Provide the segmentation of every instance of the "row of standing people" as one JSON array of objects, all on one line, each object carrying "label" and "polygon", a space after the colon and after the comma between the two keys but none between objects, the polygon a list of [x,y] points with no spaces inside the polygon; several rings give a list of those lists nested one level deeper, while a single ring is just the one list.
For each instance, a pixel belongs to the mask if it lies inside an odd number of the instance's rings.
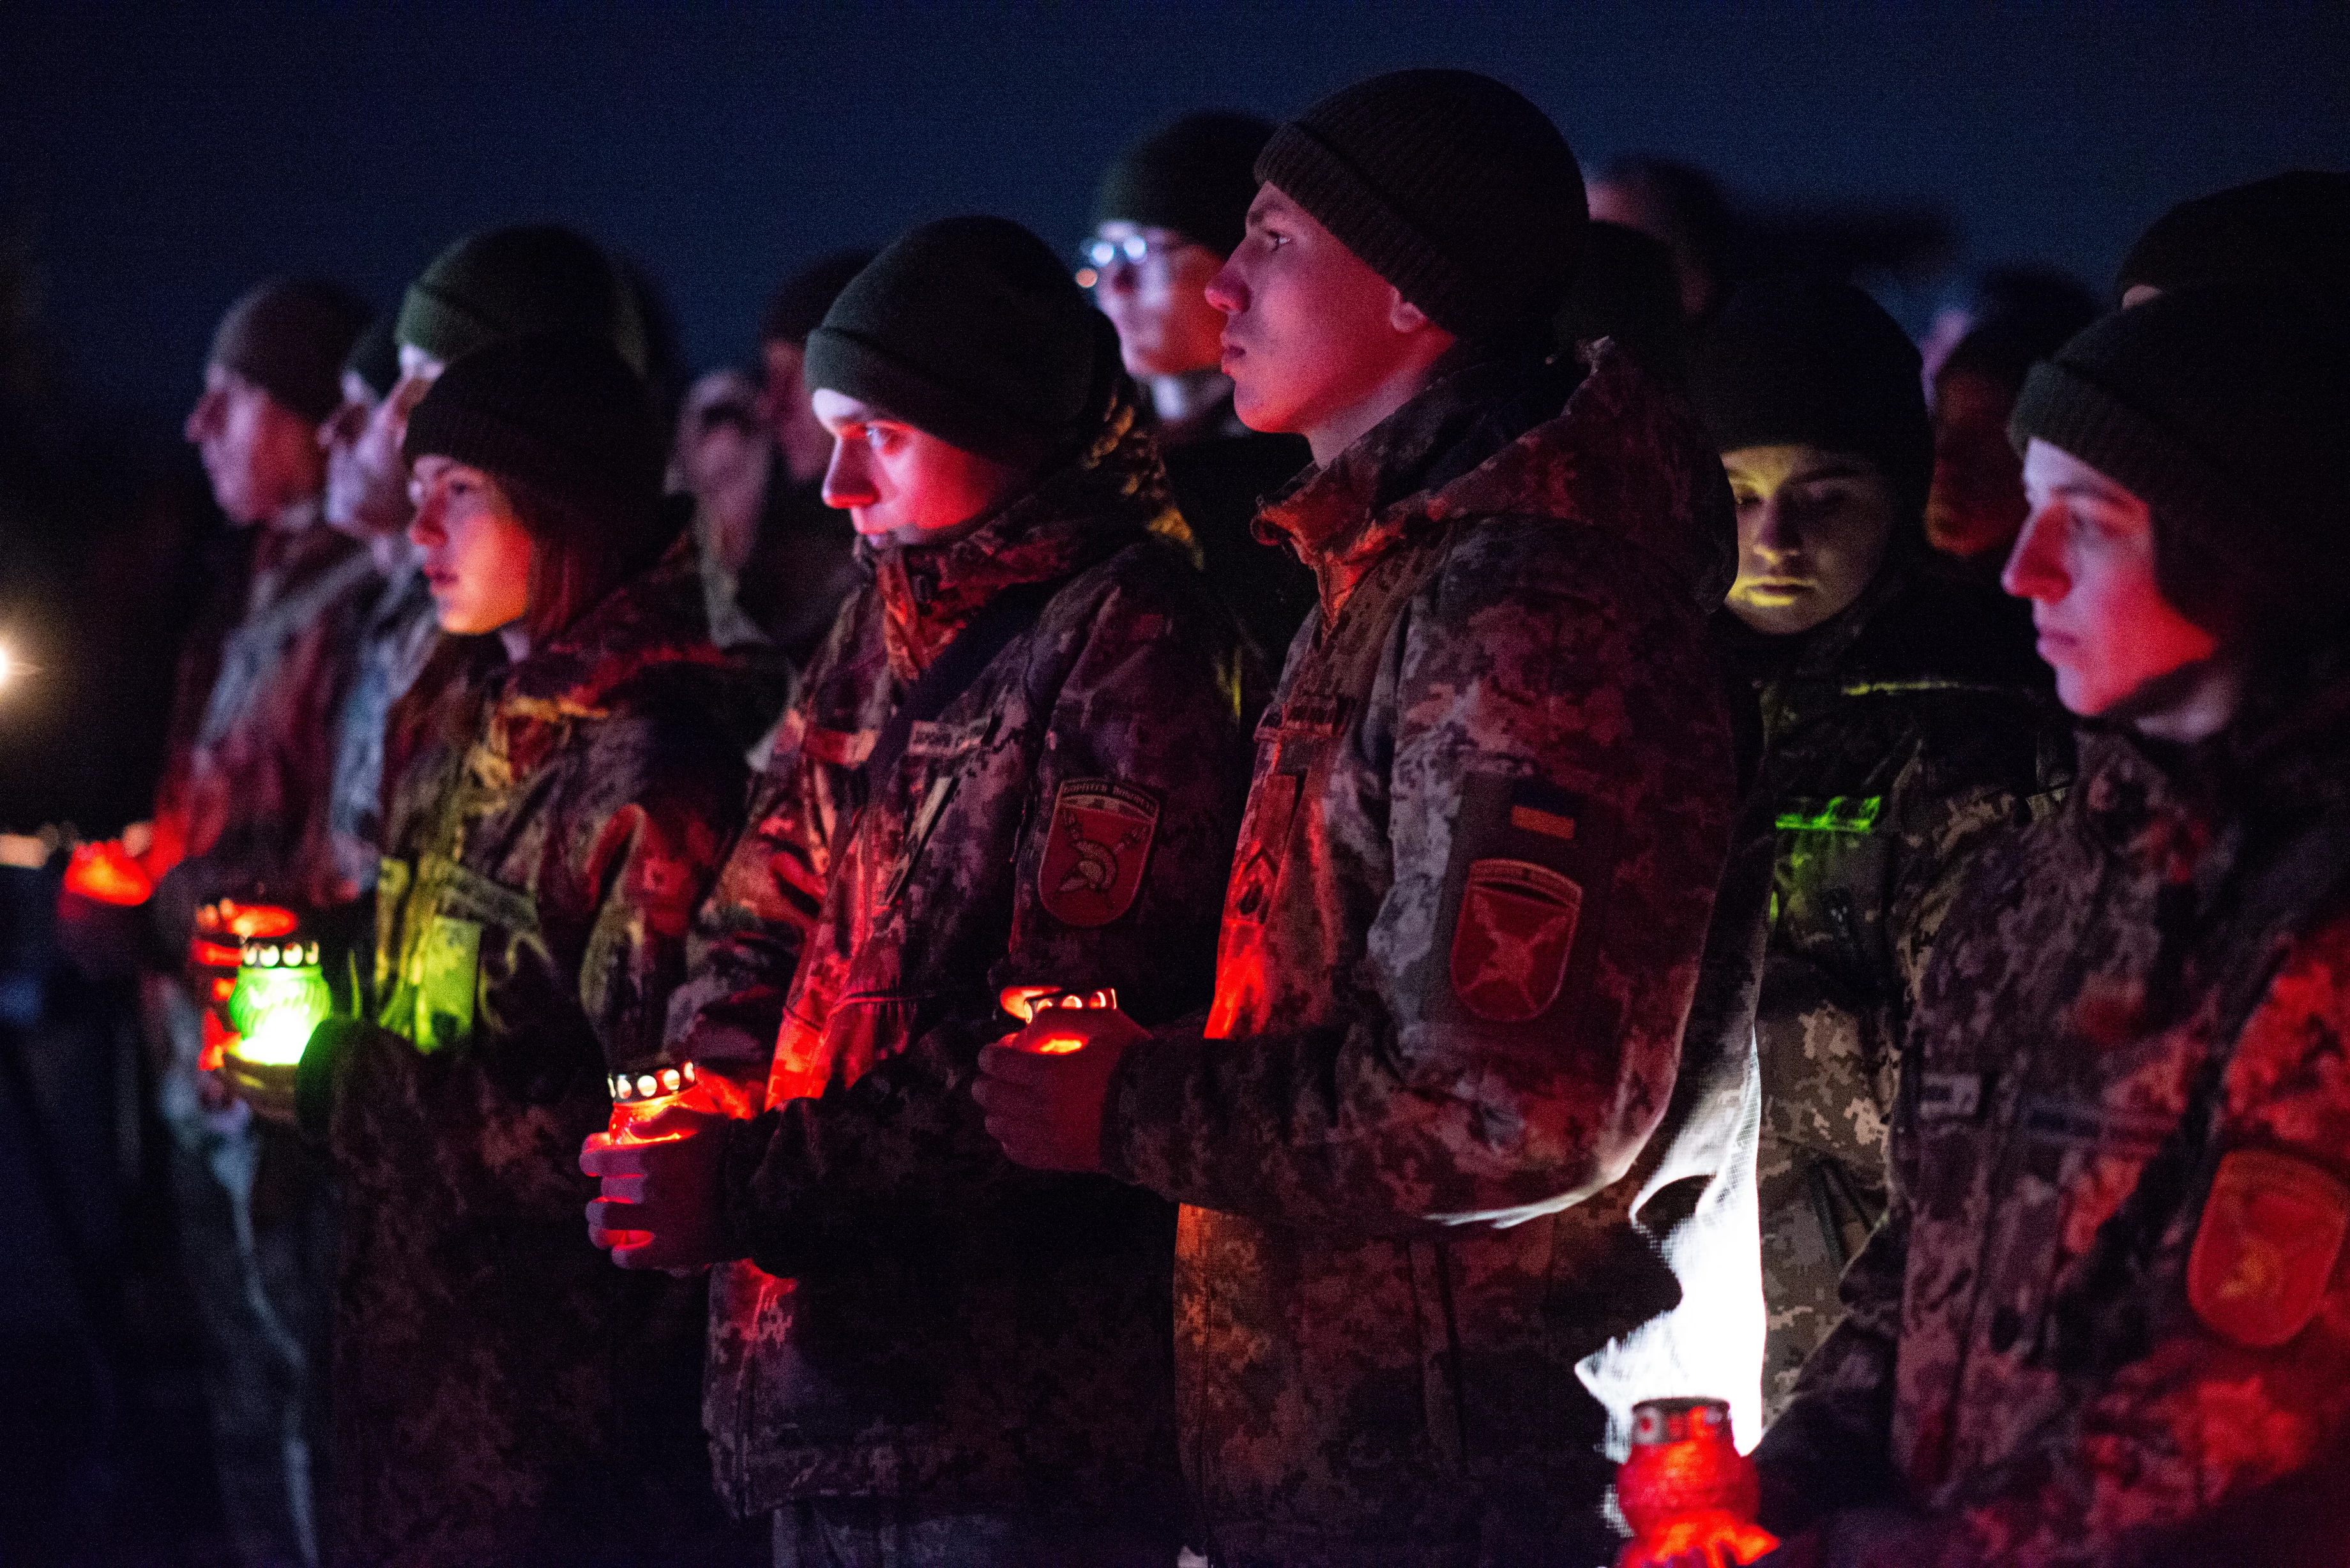
[{"label": "row of standing people", "polygon": [[[701,1357],[698,1287],[588,1267],[567,1151],[623,1102],[586,1158],[608,1180],[593,1231],[629,1263],[716,1263],[704,1410],[721,1490],[739,1513],[774,1512],[778,1561],[1163,1561],[1184,1533],[1225,1561],[1598,1562],[1611,1552],[1605,1454],[1638,1397],[1706,1391],[1749,1404],[1770,1287],[1774,1405],[1832,1317],[1821,1282],[1907,1189],[1883,1174],[1902,1040],[1930,1039],[1934,937],[1981,847],[2060,811],[2069,750],[1993,609],[1935,570],[1918,535],[1931,450],[1913,349],[1856,293],[1791,284],[1735,300],[1701,338],[1688,404],[1619,352],[1584,361],[1540,351],[1585,236],[1575,162],[1538,111],[1481,78],[1407,72],[1318,105],[1254,157],[1247,225],[1207,282],[1242,421],[1305,436],[1314,465],[1262,514],[1312,572],[1313,609],[1257,730],[1251,642],[1209,593],[1112,336],[1040,244],[975,219],[918,230],[847,283],[795,366],[835,445],[823,495],[854,517],[867,578],[811,660],[744,809],[741,754],[763,709],[760,660],[712,647],[705,591],[608,320],[514,307],[484,334],[481,268],[436,262],[399,323],[405,372],[360,431],[413,460],[424,586],[451,641],[396,720],[371,1024],[338,1027],[312,1046],[344,1208],[335,1330],[334,1554],[355,1562],[671,1558],[724,1540],[676,1418]],[[2114,1521],[2011,1504],[1997,1542],[1938,1493],[2070,1417],[2075,1383],[1934,1476],[1869,1420],[1903,1375],[1901,1223],[1876,1242],[1870,1350],[1832,1350],[1789,1431],[1833,1430],[1839,1478],[1882,1456],[1928,1512],[1887,1522],[1987,1554],[2108,1550]],[[2043,440],[2174,506],[2217,506],[2238,465],[2177,482],[2175,409],[2128,378],[2169,354],[2276,351],[2256,330],[2211,331],[2186,296],[2077,378],[2125,410],[2064,403]],[[982,1054],[1019,988],[1116,992],[1119,1007],[1046,1016],[1067,1055]],[[1760,701],[1761,776],[1740,808],[1723,662]],[[640,1127],[634,1085],[692,1065],[697,1087]],[[1103,234],[1130,284],[1151,258],[1148,228]],[[1809,1476],[1796,1496],[1781,1523],[1847,1497]],[[2293,1469],[2284,1436],[2229,1477]],[[2339,362],[2304,354],[2304,417]],[[2097,654],[2095,625],[2055,636],[2082,662]]]}]

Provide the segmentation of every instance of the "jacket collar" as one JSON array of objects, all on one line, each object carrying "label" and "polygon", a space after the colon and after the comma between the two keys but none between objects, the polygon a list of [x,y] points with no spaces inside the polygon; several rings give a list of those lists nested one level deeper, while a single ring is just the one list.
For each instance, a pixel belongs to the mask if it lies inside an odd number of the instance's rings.
[{"label": "jacket collar", "polygon": [[1582,351],[1587,372],[1560,403],[1533,400],[1556,392],[1571,371],[1498,360],[1471,365],[1440,379],[1328,463],[1306,472],[1259,513],[1259,536],[1287,541],[1317,577],[1325,624],[1335,618],[1357,582],[1398,545],[1460,518],[1508,514],[1533,515],[1608,527],[1661,560],[1699,596],[1726,588],[1734,558],[1734,526],[1726,481],[1685,402],[1649,378],[1613,341],[1603,339]]},{"label": "jacket collar", "polygon": [[1132,543],[1147,531],[1165,534],[1188,545],[1191,536],[1173,508],[1159,454],[1130,393],[1120,391],[1095,440],[975,530],[941,546],[874,546],[859,542],[858,560],[872,576],[880,600],[884,644],[893,671],[901,681],[915,679],[980,610],[1007,587],[1066,576]]}]

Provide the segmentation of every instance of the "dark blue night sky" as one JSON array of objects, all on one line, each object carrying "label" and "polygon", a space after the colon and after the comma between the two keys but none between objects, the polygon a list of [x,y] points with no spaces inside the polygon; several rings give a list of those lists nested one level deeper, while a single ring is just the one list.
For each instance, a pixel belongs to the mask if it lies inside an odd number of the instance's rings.
[{"label": "dark blue night sky", "polygon": [[248,282],[290,269],[338,274],[386,304],[434,251],[465,230],[532,216],[571,220],[646,266],[665,288],[698,367],[747,355],[759,307],[776,279],[807,258],[956,210],[1000,211],[1073,244],[1101,164],[1133,137],[1186,109],[1217,103],[1282,116],[1353,78],[1407,64],[1461,65],[1500,74],[1548,109],[1588,162],[1628,150],[1661,151],[1715,169],[1735,196],[1760,206],[1811,202],[1939,206],[1958,223],[1967,264],[2043,257],[2103,287],[2134,233],[2173,200],[2287,167],[2350,165],[2350,9],[1903,6],[1339,5],[629,6],[6,7],[0,38],[0,221],[29,224],[49,282],[47,313],[83,389],[99,401],[164,414],[187,399],[213,317]]}]

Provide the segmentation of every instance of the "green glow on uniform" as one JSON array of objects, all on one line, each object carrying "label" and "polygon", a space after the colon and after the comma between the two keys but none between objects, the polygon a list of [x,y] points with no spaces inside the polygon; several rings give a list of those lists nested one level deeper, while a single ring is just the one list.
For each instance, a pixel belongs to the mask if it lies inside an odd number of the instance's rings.
[{"label": "green glow on uniform", "polygon": [[242,967],[227,1005],[230,1023],[241,1037],[229,1053],[254,1065],[292,1066],[299,1063],[314,1028],[331,1015],[332,995],[319,965],[313,963],[267,969],[249,964]]},{"label": "green glow on uniform", "polygon": [[1780,814],[1775,820],[1776,828],[1789,831],[1867,833],[1874,831],[1883,805],[1882,796],[1854,797],[1837,796],[1822,801],[1804,801],[1794,803],[1794,808]]}]

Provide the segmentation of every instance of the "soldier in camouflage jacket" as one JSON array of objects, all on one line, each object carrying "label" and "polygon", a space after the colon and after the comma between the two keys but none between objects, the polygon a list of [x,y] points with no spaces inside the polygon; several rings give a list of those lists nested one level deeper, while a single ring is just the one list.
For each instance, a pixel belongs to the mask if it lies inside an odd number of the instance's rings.
[{"label": "soldier in camouflage jacket", "polygon": [[1727,467],[1740,514],[1741,566],[1715,629],[1758,704],[1761,763],[1742,808],[1711,943],[1699,1017],[1742,1039],[1752,1019],[1762,1081],[1759,1180],[1767,1331],[1762,1409],[1775,1416],[1805,1359],[1835,1324],[1837,1279],[1886,1208],[1885,1145],[1905,1028],[1934,933],[1980,847],[2047,808],[2069,763],[2069,732],[2056,706],[2041,696],[2045,667],[2009,651],[2002,597],[1937,565],[1921,526],[1932,449],[1915,349],[1895,321],[1856,287],[1811,280],[1768,280],[1742,289],[1710,328],[1690,376],[1692,394]]},{"label": "soldier in camouflage jacket", "polygon": [[[1319,464],[1260,515],[1315,573],[1319,597],[1259,729],[1255,776],[1225,902],[1214,1001],[1206,1016],[1148,1031],[1114,1014],[1078,1015],[1087,1048],[1062,1057],[988,1056],[990,1125],[1024,1160],[1097,1167],[1182,1202],[1176,1278],[1179,1392],[1187,1475],[1219,1563],[1595,1563],[1615,1550],[1602,1506],[1634,1399],[1755,1385],[1755,1334],[1689,1332],[1759,1317],[1752,1207],[1737,1136],[1750,1054],[1681,1063],[1680,1038],[1727,838],[1734,788],[1728,728],[1704,634],[1704,596],[1721,594],[1731,528],[1725,483],[1693,416],[1609,344],[1578,365],[1530,358],[1575,240],[1572,156],[1540,111],[1490,78],[1409,71],[1347,88],[1275,135],[1244,242],[1215,282],[1243,417],[1307,434]],[[1461,190],[1511,202],[1510,251],[1430,258],[1409,234],[1491,233]],[[1530,234],[1560,247],[1541,275],[1510,280]]]},{"label": "soldier in camouflage jacket", "polygon": [[[1844,1282],[1846,1318],[1805,1368],[1794,1402],[1761,1447],[1769,1526],[1794,1538],[1773,1562],[1845,1565],[2339,1563],[2345,1510],[2262,1521],[2246,1507],[2336,1460],[2350,1430],[2350,1096],[2342,1064],[2350,1026],[2350,687],[2340,641],[2350,589],[2338,558],[2346,516],[2334,460],[2350,409],[2350,346],[2259,296],[2172,296],[2095,326],[2033,376],[2015,419],[2033,506],[2006,577],[2030,597],[2066,706],[2109,722],[2084,738],[2081,779],[2057,815],[1986,855],[1943,926],[1913,1022],[1893,1131],[1893,1206]],[[2211,408],[2243,410],[2231,441],[2213,441]]]},{"label": "soldier in camouflage jacket", "polygon": [[[1002,509],[944,544],[874,542],[876,506],[858,508],[868,585],[844,609],[781,727],[748,830],[698,921],[692,975],[672,1006],[670,1058],[712,1076],[765,1080],[761,1115],[711,1129],[725,1139],[716,1193],[732,1255],[714,1289],[706,1419],[722,1491],[739,1512],[777,1511],[779,1563],[803,1561],[799,1536],[878,1511],[949,1537],[919,1561],[971,1562],[1000,1521],[1047,1521],[1048,1540],[1098,1527],[1157,1542],[1155,1561],[1172,1560],[1178,1511],[1169,1315],[1172,1207],[1102,1177],[1043,1176],[1014,1167],[986,1136],[968,1090],[979,1046],[1014,1025],[997,1003],[1003,987],[1115,988],[1125,1005],[1161,1022],[1203,1002],[1211,973],[1217,893],[1229,867],[1246,769],[1240,633],[1202,582],[1109,332],[1042,243],[992,220],[957,220],[910,234],[851,286],[811,341],[810,380],[828,398],[847,380],[826,348],[890,274],[945,247],[1001,245],[1038,278],[1044,315],[1077,319],[1089,337],[1075,372],[1098,387],[1089,435]],[[914,723],[896,765],[874,777],[866,763],[909,693],[1007,594],[1031,597],[1028,622],[934,715]]]},{"label": "soldier in camouflage jacket", "polygon": [[[527,418],[556,430],[565,461],[591,474],[602,448],[629,505],[591,498],[622,551],[669,548],[503,667],[477,657],[477,679],[447,688],[431,739],[410,762],[392,798],[378,895],[377,1026],[329,1031],[313,1043],[302,1070],[332,1073],[328,1134],[345,1214],[334,1331],[335,1434],[328,1521],[335,1562],[362,1565],[619,1563],[708,1552],[723,1528],[694,1428],[705,1297],[700,1280],[616,1275],[578,1233],[577,1214],[594,1189],[575,1165],[578,1142],[609,1116],[608,1076],[660,1063],[666,1006],[684,971],[687,925],[739,826],[744,778],[738,674],[709,641],[682,515],[659,504],[660,431],[634,375],[600,345],[546,352],[528,341],[484,350],[446,373],[411,416],[407,451],[421,463],[497,452],[479,431]],[[497,407],[501,393],[546,377],[605,408],[593,421]],[[426,549],[447,629],[479,630],[453,620],[450,565]],[[431,486],[413,535],[428,545],[451,503]]]}]

